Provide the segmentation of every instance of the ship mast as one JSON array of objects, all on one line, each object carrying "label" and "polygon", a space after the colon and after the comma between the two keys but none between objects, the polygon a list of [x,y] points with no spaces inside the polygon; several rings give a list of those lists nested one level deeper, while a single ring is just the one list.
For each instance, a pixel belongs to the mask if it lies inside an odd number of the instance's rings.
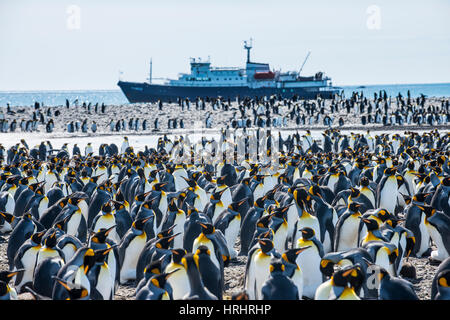
[{"label": "ship mast", "polygon": [[250,51],[252,48],[252,38],[250,38],[250,43],[249,45],[247,41],[244,41],[244,47],[247,51],[247,63],[250,63]]},{"label": "ship mast", "polygon": [[300,75],[300,74],[306,62],[309,57],[311,52],[309,50],[308,53],[298,73],[299,77]]},{"label": "ship mast", "polygon": [[150,60],[150,67],[149,82],[151,85],[152,81],[152,57]]}]

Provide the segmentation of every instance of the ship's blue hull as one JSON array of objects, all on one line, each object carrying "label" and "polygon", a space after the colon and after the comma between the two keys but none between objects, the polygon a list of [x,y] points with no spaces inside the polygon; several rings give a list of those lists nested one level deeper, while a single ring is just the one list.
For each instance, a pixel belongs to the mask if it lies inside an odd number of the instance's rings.
[{"label": "ship's blue hull", "polygon": [[188,98],[192,101],[198,98],[214,98],[221,97],[225,99],[235,99],[238,97],[243,98],[247,97],[251,98],[275,95],[280,95],[284,98],[290,98],[296,95],[302,99],[314,99],[318,96],[325,98],[331,98],[338,90],[332,88],[320,91],[316,88],[262,88],[254,89],[246,87],[187,87],[141,83],[119,81],[118,86],[120,87],[130,103],[147,102],[155,102],[159,100],[166,102],[175,102],[179,98]]}]

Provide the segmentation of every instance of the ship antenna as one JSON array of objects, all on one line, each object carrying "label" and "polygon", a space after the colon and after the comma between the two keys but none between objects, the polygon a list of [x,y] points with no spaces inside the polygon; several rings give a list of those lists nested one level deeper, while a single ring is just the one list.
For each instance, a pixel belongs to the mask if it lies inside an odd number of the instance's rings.
[{"label": "ship antenna", "polygon": [[247,41],[244,41],[244,47],[247,51],[247,63],[250,63],[250,51],[252,48],[252,38],[250,38],[250,43],[249,45]]},{"label": "ship antenna", "polygon": [[150,60],[150,67],[149,82],[151,85],[152,81],[152,57]]},{"label": "ship antenna", "polygon": [[299,77],[300,75],[300,74],[306,62],[309,57],[311,52],[309,50],[308,53],[298,73]]}]

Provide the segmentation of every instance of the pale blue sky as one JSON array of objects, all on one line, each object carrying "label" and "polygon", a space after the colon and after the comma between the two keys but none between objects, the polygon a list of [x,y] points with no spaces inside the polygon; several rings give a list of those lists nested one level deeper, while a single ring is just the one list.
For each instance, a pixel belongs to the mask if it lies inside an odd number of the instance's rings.
[{"label": "pale blue sky", "polygon": [[[311,55],[302,72],[306,76],[321,70],[332,77],[334,85],[450,82],[450,0],[410,1],[363,0],[353,1],[321,0],[317,1],[287,0],[272,1],[266,0],[167,0],[163,1],[113,0],[39,0],[0,0],[0,90],[36,90],[117,89],[118,73],[122,69],[124,80],[143,81],[148,77],[149,61],[153,57],[153,77],[175,78],[179,72],[189,72],[189,57],[210,57],[213,66],[244,66],[245,58],[243,40],[253,37],[252,61],[271,63],[271,67],[285,71],[299,69],[308,51]],[[380,29],[372,30],[367,27],[367,8],[375,4],[380,10]],[[67,27],[69,16],[67,9],[71,4],[80,7],[80,29],[72,30]]]}]

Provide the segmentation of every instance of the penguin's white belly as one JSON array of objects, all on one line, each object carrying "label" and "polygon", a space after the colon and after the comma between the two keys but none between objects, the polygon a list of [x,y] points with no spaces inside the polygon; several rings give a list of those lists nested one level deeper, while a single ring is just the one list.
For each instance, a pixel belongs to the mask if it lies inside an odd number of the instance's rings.
[{"label": "penguin's white belly", "polygon": [[281,253],[285,251],[285,243],[287,238],[288,232],[288,230],[287,225],[284,224],[280,226],[274,235],[273,239],[274,247],[277,251]]},{"label": "penguin's white belly", "polygon": [[82,269],[81,267],[77,269],[73,282],[73,283],[81,286],[85,288],[88,292],[90,295],[91,289],[91,287],[89,279],[87,277],[84,272],[83,267]]},{"label": "penguin's white belly", "polygon": [[184,296],[190,292],[190,285],[188,276],[185,269],[183,268],[172,265],[170,265],[166,268],[165,272],[167,273],[172,271],[178,268],[182,268],[181,269],[177,271],[169,277],[168,282],[171,286],[173,291],[173,299],[176,300],[181,300]]},{"label": "penguin's white belly", "polygon": [[64,257],[66,262],[70,260],[74,255],[77,250],[77,249],[72,243],[68,243],[67,245],[62,248],[63,254],[64,252]]},{"label": "penguin's white belly", "polygon": [[136,236],[128,245],[123,262],[121,267],[120,276],[120,281],[122,284],[127,282],[128,280],[132,280],[136,279],[136,268],[139,256],[144,248],[146,243],[146,236]]},{"label": "penguin's white belly", "polygon": [[380,199],[379,208],[383,208],[387,210],[392,214],[394,214],[397,201],[397,184],[396,180],[394,180],[388,179],[385,183],[384,187],[381,191]]},{"label": "penguin's white belly", "polygon": [[[297,259],[297,264],[301,269],[303,273],[303,295],[310,298],[314,298],[315,292],[317,288],[322,282],[322,275],[320,271],[320,263],[321,259],[319,254],[315,246],[314,246],[301,253]],[[309,244],[306,243],[305,246]]]},{"label": "penguin's white belly", "polygon": [[261,254],[255,256],[255,261],[254,261],[256,269],[257,274],[255,274],[256,277],[255,282],[256,286],[255,287],[256,291],[255,292],[256,296],[255,299],[257,300],[261,300],[262,298],[262,294],[261,290],[263,285],[270,275],[270,264],[271,258],[272,257]]},{"label": "penguin's white belly", "polygon": [[303,273],[299,267],[294,273],[291,279],[297,287],[300,301],[302,299],[303,291]]},{"label": "penguin's white belly", "polygon": [[361,194],[365,195],[370,201],[373,207],[375,207],[375,201],[376,203],[375,198],[373,192],[367,188],[362,188],[360,192],[361,192]]},{"label": "penguin's white belly", "polygon": [[253,192],[254,198],[255,199],[257,199],[263,196],[264,196],[264,188],[263,184],[258,184]]},{"label": "penguin's white belly", "polygon": [[13,197],[9,192],[7,198],[7,199],[5,207],[5,212],[12,214],[14,213],[15,203],[15,201]]},{"label": "penguin's white belly", "polygon": [[440,234],[437,229],[429,224],[427,224],[427,227],[430,235],[437,248],[437,250],[433,250],[431,253],[431,258],[435,259],[436,260],[442,261],[449,257],[449,252],[446,250]]},{"label": "penguin's white belly", "polygon": [[219,202],[215,204],[213,215],[211,220],[214,225],[216,221],[220,214],[224,211],[226,207],[221,204],[223,203]]},{"label": "penguin's white belly", "polygon": [[293,205],[288,209],[287,213],[287,217],[286,218],[288,226],[288,237],[291,238],[292,238],[295,228],[295,223],[298,219],[299,218],[298,214],[298,210],[296,207],[296,205]]},{"label": "penguin's white belly", "polygon": [[[32,282],[33,280],[34,275],[34,271],[36,264],[38,254],[40,250],[39,247],[33,247],[26,251],[22,257],[21,258],[21,262],[25,270],[22,276],[22,279],[20,283],[16,287],[16,288],[19,292],[22,286],[22,285],[26,283],[27,282]],[[14,282],[16,277],[17,276],[14,276]]]},{"label": "penguin's white belly", "polygon": [[48,209],[48,204],[49,202],[47,198],[45,196],[40,202],[38,208],[39,220],[42,216],[43,212],[47,209]]},{"label": "penguin's white belly", "polygon": [[329,300],[332,288],[331,284],[331,280],[327,280],[318,286],[315,293],[314,300]]},{"label": "penguin's white belly", "polygon": [[240,230],[240,219],[239,219],[234,218],[230,223],[224,234],[227,242],[227,246],[230,254],[230,258],[232,259],[236,257],[237,253],[235,249],[234,250],[234,245],[239,234]]},{"label": "penguin's white belly", "polygon": [[176,218],[175,223],[174,221],[175,226],[173,230],[173,234],[179,234],[177,235],[176,235],[173,241],[173,247],[176,248],[182,248],[183,246],[184,225],[185,221],[185,218],[184,216],[181,218]]},{"label": "penguin's white belly", "polygon": [[376,264],[382,267],[387,270],[392,277],[396,276],[395,275],[392,265],[390,263],[388,254],[384,248],[381,248],[377,251],[375,259],[375,264]]},{"label": "penguin's white belly", "polygon": [[223,205],[226,209],[232,202],[232,197],[231,192],[229,188],[227,188],[222,195],[220,200],[223,204]]},{"label": "penguin's white belly", "polygon": [[303,228],[308,227],[313,229],[315,233],[316,238],[319,240],[321,236],[320,231],[320,225],[318,220],[316,217],[310,216],[312,217],[298,219],[297,225],[297,229],[295,242],[296,244],[298,240],[301,236],[301,232],[298,231],[302,229]]},{"label": "penguin's white belly", "polygon": [[68,234],[76,237],[78,232],[78,228],[80,224],[82,215],[80,214],[82,213],[74,213],[70,219],[67,224],[67,231],[66,233]]},{"label": "penguin's white belly", "polygon": [[216,257],[215,250],[213,243],[210,241],[198,241],[198,238],[194,240],[194,242],[192,251],[194,254],[201,245],[205,245],[210,251],[210,257],[212,261],[220,271],[220,264]]},{"label": "penguin's white belly", "polygon": [[189,186],[185,180],[180,176],[174,176],[175,188],[177,192],[178,192],[189,187]]},{"label": "penguin's white belly", "polygon": [[341,226],[339,237],[339,243],[337,243],[337,247],[335,251],[342,251],[358,247],[358,230],[360,223],[359,218],[348,217],[344,223]]},{"label": "penguin's white belly", "polygon": [[419,228],[421,235],[421,242],[419,248],[419,249],[416,255],[420,257],[430,246],[430,235],[428,229],[425,224],[425,219],[424,221],[425,216],[426,215],[422,214],[421,221]]},{"label": "penguin's white belly", "polygon": [[327,187],[331,189],[332,190],[334,190],[334,187],[338,180],[338,177],[331,175],[329,179],[328,178],[328,182]]},{"label": "penguin's white belly", "polygon": [[111,281],[111,272],[108,266],[105,265],[101,267],[98,278],[96,288],[100,293],[103,297],[104,300],[108,300],[113,297],[112,296],[113,288],[115,283]]}]

